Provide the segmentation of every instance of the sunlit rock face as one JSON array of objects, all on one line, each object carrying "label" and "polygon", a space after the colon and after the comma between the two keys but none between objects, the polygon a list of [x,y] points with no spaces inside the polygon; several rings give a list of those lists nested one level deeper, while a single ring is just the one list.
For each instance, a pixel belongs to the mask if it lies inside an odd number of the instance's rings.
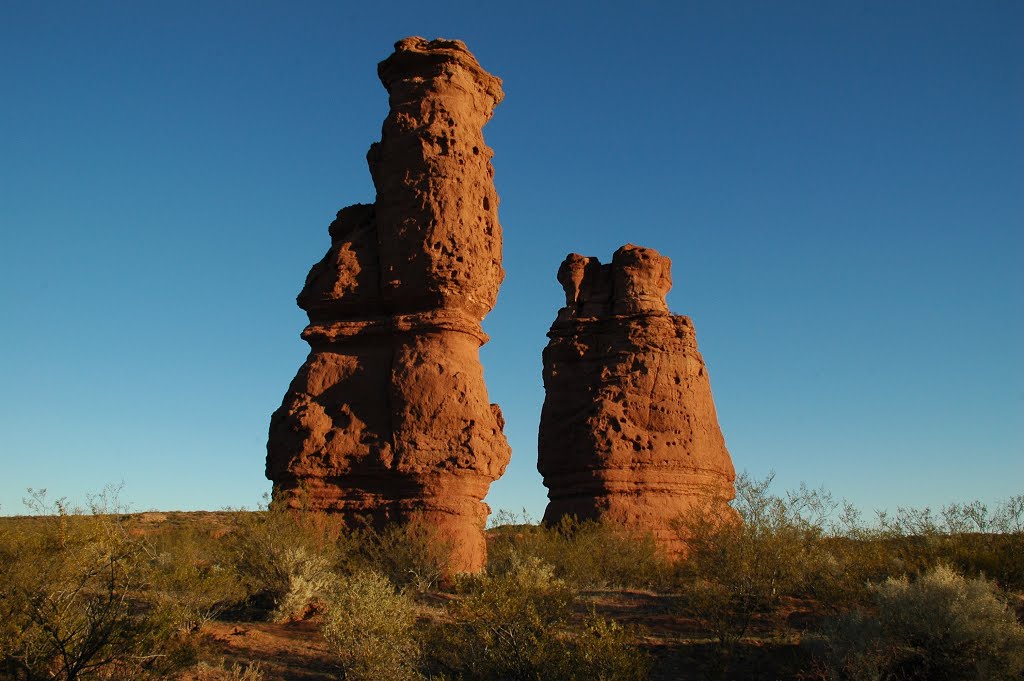
[{"label": "sunlit rock face", "polygon": [[479,324],[494,305],[504,274],[501,262],[502,239],[491,157],[481,132],[503,95],[500,80],[483,70],[461,41],[412,37],[398,42],[392,55],[378,65],[378,74],[390,97],[390,112],[383,125],[381,141],[372,145],[366,157],[376,190],[375,203],[343,208],[329,228],[332,245],[323,259],[314,265],[297,300],[311,322],[301,334],[312,349],[270,422],[266,475],[274,482],[274,498],[288,504],[368,519],[379,525],[416,518],[436,530],[451,548],[450,573],[482,570],[485,560],[484,524],[490,509],[482,502],[492,482],[501,476],[511,456],[499,407],[488,400],[478,348],[488,340]]},{"label": "sunlit rock face", "polygon": [[615,253],[610,264],[601,264],[596,258],[570,254],[559,268],[558,277],[567,298],[548,334],[550,340],[543,354],[543,375],[546,394],[540,425],[538,468],[549,491],[544,521],[553,524],[564,516],[609,520],[632,529],[651,533],[666,552],[675,555],[685,549],[671,522],[696,505],[724,519],[736,518],[728,503],[734,496],[735,472],[718,423],[705,363],[698,349],[691,318],[669,313],[665,297],[671,286],[671,261],[654,250],[626,244]]}]

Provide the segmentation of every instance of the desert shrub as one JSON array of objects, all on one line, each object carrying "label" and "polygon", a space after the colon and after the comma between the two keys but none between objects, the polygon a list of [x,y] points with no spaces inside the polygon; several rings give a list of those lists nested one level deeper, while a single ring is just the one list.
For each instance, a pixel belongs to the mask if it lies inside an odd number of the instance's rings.
[{"label": "desert shrub", "polygon": [[576,669],[563,678],[592,679],[603,681],[640,681],[648,678],[650,667],[650,660],[634,646],[636,632],[626,628],[615,622],[592,614],[586,622],[584,629],[572,642],[569,663]]},{"label": "desert shrub", "polygon": [[421,518],[413,517],[410,521],[403,523],[393,523],[377,529],[367,520],[354,529],[352,535],[353,549],[348,562],[343,568],[345,572],[372,570],[386,577],[396,586],[412,588],[421,593],[435,588],[447,572],[447,561],[451,551],[451,544]]},{"label": "desert shrub", "polygon": [[416,615],[415,605],[407,596],[396,592],[393,585],[386,577],[370,571],[361,571],[337,581],[328,597],[323,629],[324,636],[340,660],[342,678],[351,681],[375,681],[379,679],[398,681],[420,678],[417,668],[420,656],[420,647],[415,637]]},{"label": "desert shrub", "polygon": [[224,539],[228,549],[228,560],[238,579],[243,591],[257,610],[268,612],[270,619],[283,620],[301,616],[316,601],[323,597],[334,580],[337,566],[345,563],[352,549],[351,541],[338,518],[319,513],[297,510],[272,505],[266,510],[240,514],[234,531]]},{"label": "desert shrub", "polygon": [[464,598],[454,604],[450,610],[454,622],[443,629],[442,638],[431,647],[443,668],[461,678],[474,679],[542,679],[545,673],[551,678],[563,651],[554,630],[571,615],[574,594],[567,584],[554,577],[553,569],[536,558],[515,560],[509,570],[498,576],[485,575],[463,581]]},{"label": "desert shrub", "polygon": [[288,508],[281,504],[271,504],[266,510],[240,514],[236,527],[227,540],[231,548],[231,562],[251,603],[259,610],[269,611],[271,618],[280,620],[300,616],[324,597],[336,576],[371,570],[386,577],[399,588],[410,587],[421,593],[435,588],[446,574],[451,545],[430,524],[415,516],[405,523],[394,522],[378,527],[370,518],[354,520],[330,513]]},{"label": "desert shrub", "polygon": [[758,615],[772,615],[784,596],[805,595],[814,577],[822,572],[822,555],[818,550],[819,540],[833,503],[826,493],[803,488],[779,497],[769,492],[772,476],[758,482],[743,474],[736,481],[737,496],[734,505],[740,520],[719,517],[717,513],[698,507],[678,520],[677,529],[687,545],[687,557],[680,562],[678,576],[679,604],[684,613],[704,623],[720,643],[720,651],[728,658]]},{"label": "desert shrub", "polygon": [[826,630],[824,651],[820,655],[825,678],[833,679],[872,679],[897,681],[986,680],[1019,679],[1024,669],[1024,631],[992,583],[980,578],[969,579],[944,566],[937,566],[911,581],[905,577],[889,579],[873,588],[874,615],[855,613],[840,618]]},{"label": "desert shrub", "polygon": [[1017,495],[991,509],[981,502],[947,505],[938,513],[925,509],[898,508],[893,514],[879,512],[875,523],[865,523],[858,512],[848,505],[819,546],[821,573],[812,580],[814,594],[822,604],[837,610],[869,604],[873,597],[869,584],[904,575],[919,575],[939,565],[948,565],[965,574],[982,574],[997,581],[1005,589],[1024,589],[1024,495]]},{"label": "desert shrub", "polygon": [[188,527],[158,535],[151,540],[152,547],[148,573],[149,586],[146,598],[179,623],[179,627],[186,633],[195,633],[208,621],[215,618],[244,598],[245,593],[237,572],[232,569],[231,556],[224,544],[209,534],[193,527]]},{"label": "desert shrub", "polygon": [[627,645],[630,635],[620,627],[593,616],[582,633],[576,636],[568,629],[576,594],[567,583],[555,576],[553,568],[535,557],[523,558],[516,557],[502,574],[467,579],[462,583],[463,597],[450,606],[451,621],[438,629],[430,646],[432,662],[446,674],[463,679],[497,679],[520,680],[556,679],[645,679],[647,658]]},{"label": "desert shrub", "polygon": [[0,677],[14,679],[60,679],[64,681],[92,678],[159,678],[192,660],[192,648],[176,635],[177,621],[142,600],[150,547],[126,531],[114,490],[90,499],[89,511],[70,507],[62,500],[47,502],[44,491],[30,492],[29,509],[40,517],[5,536],[0,564]]},{"label": "desert shrub", "polygon": [[919,509],[898,508],[894,514],[878,513],[879,534],[900,544],[899,550],[910,574],[919,574],[939,564],[951,565],[965,574],[983,574],[997,581],[1004,589],[1024,589],[1024,495],[1016,495],[992,508],[979,501],[949,504],[936,513],[929,508]]},{"label": "desert shrub", "polygon": [[533,557],[553,567],[556,577],[579,589],[619,588],[659,588],[667,582],[670,571],[669,562],[659,550],[651,535],[628,530],[610,523],[563,518],[559,523],[551,527],[533,524],[526,517],[520,518],[506,512],[497,514],[490,531],[491,539],[488,549],[488,571],[493,574],[504,574],[521,557]]},{"label": "desert shrub", "polygon": [[871,599],[870,585],[890,577],[905,574],[918,560],[916,552],[906,538],[885,532],[878,526],[866,526],[857,510],[847,503],[839,518],[832,523],[828,533],[821,538],[817,546],[818,560],[814,563],[817,570],[809,582],[809,590],[821,606],[833,612],[842,612],[867,605]]}]

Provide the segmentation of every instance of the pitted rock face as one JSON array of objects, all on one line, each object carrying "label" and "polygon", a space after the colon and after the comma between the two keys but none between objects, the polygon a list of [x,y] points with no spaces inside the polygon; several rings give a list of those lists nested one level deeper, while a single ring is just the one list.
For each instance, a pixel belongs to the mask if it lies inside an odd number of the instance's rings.
[{"label": "pitted rock face", "polygon": [[396,52],[378,66],[378,75],[389,92],[391,110],[384,123],[380,142],[372,145],[367,157],[377,191],[376,220],[381,232],[389,237],[380,241],[381,283],[383,298],[397,309],[412,311],[437,307],[460,308],[478,322],[493,308],[504,274],[501,264],[501,236],[497,213],[499,200],[493,184],[492,151],[484,142],[482,129],[503,97],[500,80],[484,71],[461,41],[406,39],[396,44]]},{"label": "pitted rock face", "polygon": [[312,350],[271,420],[266,474],[274,483],[274,497],[291,504],[366,518],[377,524],[417,519],[437,529],[452,548],[450,572],[477,572],[485,561],[484,526],[488,510],[482,500],[511,458],[499,407],[488,402],[478,350],[487,339],[479,324],[494,304],[504,274],[501,265],[501,237],[490,150],[484,143],[482,128],[503,96],[500,80],[484,71],[461,41],[408,38],[396,44],[395,52],[377,68],[392,108],[383,126],[381,141],[371,146],[367,159],[377,192],[375,204],[344,207],[330,226],[331,248],[311,270],[297,301],[311,321],[302,334]]},{"label": "pitted rock face", "polygon": [[611,265],[601,265],[597,259],[570,253],[557,274],[567,298],[548,334],[550,341],[544,352],[544,380],[546,395],[540,426],[538,467],[548,488],[550,500],[543,519],[550,524],[572,514],[582,519],[607,519],[653,535],[669,553],[678,553],[683,547],[670,525],[675,518],[697,504],[728,520],[736,516],[727,502],[733,498],[735,473],[719,427],[705,364],[698,349],[691,319],[670,314],[664,297],[671,288],[671,260],[650,249],[626,244],[614,254]]},{"label": "pitted rock face", "polygon": [[611,313],[615,315],[625,315],[643,313],[668,313],[666,296],[672,285],[670,259],[661,255],[655,250],[627,244],[616,251],[613,257],[611,270],[613,279]]}]

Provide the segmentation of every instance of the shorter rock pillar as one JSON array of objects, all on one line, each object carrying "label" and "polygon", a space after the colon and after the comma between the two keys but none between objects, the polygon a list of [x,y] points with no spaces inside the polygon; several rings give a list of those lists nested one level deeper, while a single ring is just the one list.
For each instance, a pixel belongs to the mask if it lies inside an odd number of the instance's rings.
[{"label": "shorter rock pillar", "polygon": [[635,531],[649,532],[668,554],[678,554],[684,547],[672,525],[675,519],[697,505],[728,520],[736,517],[728,503],[735,495],[733,465],[717,420],[706,366],[698,348],[691,318],[669,313],[665,297],[671,286],[671,261],[654,250],[626,244],[615,253],[610,265],[602,265],[596,258],[570,254],[558,270],[558,279],[565,289],[566,300],[548,334],[550,340],[543,354],[543,376],[546,393],[540,424],[538,467],[550,497],[543,521],[553,524],[566,516],[610,521]]}]

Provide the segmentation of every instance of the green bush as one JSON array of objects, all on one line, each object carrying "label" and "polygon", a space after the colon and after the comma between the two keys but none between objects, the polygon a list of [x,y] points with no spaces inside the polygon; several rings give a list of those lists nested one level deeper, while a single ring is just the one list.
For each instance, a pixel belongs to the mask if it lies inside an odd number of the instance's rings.
[{"label": "green bush", "polygon": [[239,514],[237,526],[225,539],[229,562],[250,602],[259,610],[268,612],[270,619],[278,621],[300,617],[317,601],[323,598],[334,581],[337,567],[346,564],[353,549],[351,538],[346,534],[339,518],[324,514],[292,510],[273,505],[267,510]]},{"label": "green bush", "polygon": [[464,598],[450,608],[453,624],[444,628],[442,640],[435,645],[433,650],[444,668],[461,678],[474,679],[520,679],[557,678],[552,672],[557,669],[563,650],[554,629],[570,617],[574,594],[568,585],[554,577],[552,568],[534,558],[515,562],[508,571],[499,576],[486,575],[463,581]]},{"label": "green bush", "polygon": [[395,586],[410,587],[421,593],[436,588],[447,573],[447,563],[451,550],[450,544],[420,518],[414,517],[406,523],[392,523],[377,530],[368,520],[352,531],[351,538],[353,548],[344,571],[372,570],[386,576]]},{"label": "green bush", "polygon": [[148,570],[148,599],[177,622],[184,633],[196,633],[203,625],[243,599],[245,593],[238,575],[231,564],[231,556],[224,543],[211,535],[192,526],[159,534],[150,540],[152,547]]},{"label": "green bush", "polygon": [[534,557],[512,559],[508,569],[499,575],[484,575],[463,581],[464,596],[449,608],[450,621],[440,627],[430,647],[433,663],[445,673],[460,679],[504,679],[518,681],[548,679],[646,679],[647,658],[627,645],[631,636],[620,627],[593,616],[582,634],[574,636],[569,626],[574,609],[575,591],[555,576],[553,568]]},{"label": "green bush", "polygon": [[938,514],[928,508],[918,509],[898,508],[894,514],[878,513],[879,534],[885,538],[901,540],[901,552],[910,574],[919,574],[930,568],[940,564],[950,565],[967,574],[982,573],[995,580],[1005,589],[1024,589],[1024,495],[1017,495],[991,509],[981,501],[945,505]]},{"label": "green bush", "polygon": [[980,578],[967,579],[946,566],[938,566],[911,581],[905,577],[889,579],[873,588],[874,615],[854,613],[840,618],[825,631],[824,651],[819,655],[826,678],[856,681],[863,679],[910,681],[1002,680],[1019,679],[1024,671],[1024,631],[992,583]]},{"label": "green bush", "polygon": [[871,599],[870,584],[879,582],[891,576],[902,575],[908,570],[908,563],[914,562],[913,550],[904,539],[896,537],[882,537],[875,529],[845,528],[843,534],[835,534],[821,538],[817,548],[816,571],[809,581],[809,591],[821,606],[835,613],[865,606]]},{"label": "green bush", "polygon": [[938,513],[925,509],[898,508],[893,514],[879,512],[875,523],[869,524],[862,521],[859,513],[848,504],[818,548],[820,573],[811,580],[813,594],[824,605],[836,611],[867,605],[873,600],[869,584],[904,575],[919,575],[939,565],[949,565],[964,574],[982,574],[994,580],[1006,590],[1024,589],[1024,495],[1017,495],[991,509],[981,502],[947,505]]},{"label": "green bush", "polygon": [[704,623],[720,643],[723,654],[730,655],[758,615],[773,615],[783,597],[807,594],[814,577],[822,572],[822,555],[818,550],[825,521],[833,505],[827,494],[804,488],[781,497],[768,493],[772,477],[757,482],[742,474],[736,481],[737,496],[734,506],[741,520],[723,519],[715,512],[698,507],[678,520],[677,529],[687,546],[687,555],[679,564],[678,578],[679,604],[684,613]]},{"label": "green bush", "polygon": [[569,660],[574,668],[566,678],[589,679],[604,681],[641,681],[648,678],[650,670],[650,659],[636,648],[635,643],[636,633],[613,621],[592,615],[588,620],[582,633],[572,642]]},{"label": "green bush", "polygon": [[0,560],[0,679],[58,679],[65,681],[93,678],[160,678],[192,660],[190,642],[177,636],[178,622],[143,599],[150,546],[127,533],[114,491],[91,499],[89,511],[70,508],[62,499],[48,504],[44,491],[34,492],[26,504],[40,517],[5,532]]},{"label": "green bush", "polygon": [[533,557],[551,566],[556,576],[578,589],[625,588],[649,589],[662,587],[668,580],[671,564],[659,550],[651,535],[637,532],[609,523],[564,518],[552,528],[534,524],[503,511],[496,516],[490,531],[491,539],[488,549],[488,573],[503,574],[521,557]]},{"label": "green bush", "polygon": [[340,580],[332,589],[328,597],[323,629],[324,636],[341,661],[342,679],[350,681],[375,681],[381,679],[400,681],[420,678],[417,668],[420,656],[420,647],[415,637],[416,617],[416,606],[407,596],[396,592],[391,582],[385,577],[374,572],[362,571]]}]

